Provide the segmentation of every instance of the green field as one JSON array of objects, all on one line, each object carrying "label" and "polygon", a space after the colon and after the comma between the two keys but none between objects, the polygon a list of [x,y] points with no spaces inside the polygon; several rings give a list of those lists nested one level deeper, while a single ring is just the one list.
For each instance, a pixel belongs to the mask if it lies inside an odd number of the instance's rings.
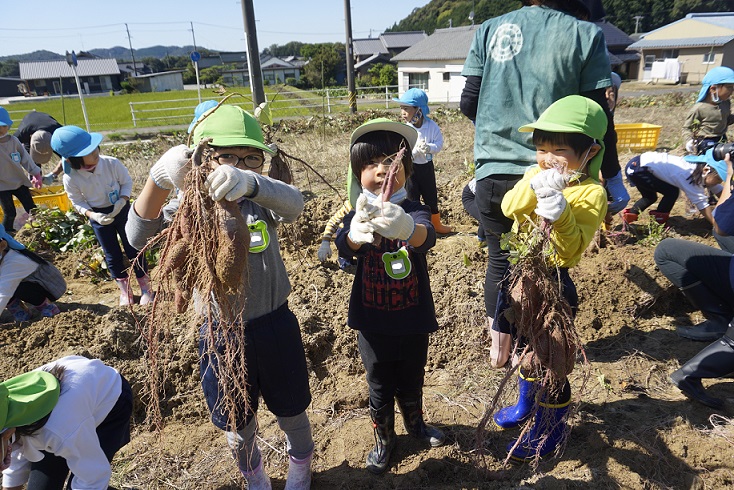
[{"label": "green field", "polygon": [[[115,95],[97,95],[84,97],[91,130],[96,131],[112,131],[167,126],[178,126],[185,127],[189,124],[198,101],[196,91],[187,90],[152,93]],[[275,119],[288,117],[324,114],[328,112],[327,104],[331,105],[331,113],[348,111],[346,103],[346,89],[330,89],[328,100],[324,91],[305,91],[292,87],[274,87],[265,87],[266,97],[271,103],[272,114]],[[53,99],[12,103],[4,106],[9,112],[15,128],[26,113],[34,110],[48,113],[62,123],[85,127],[80,100],[76,95]],[[227,93],[239,93],[245,97],[230,97],[231,103],[237,104],[248,110],[252,110],[252,105],[249,88],[232,87],[227,89]],[[385,103],[378,101],[358,101],[360,109],[377,108],[385,108]],[[221,96],[208,89],[201,89],[202,100],[213,99],[219,100]],[[135,124],[132,117],[131,102],[135,111]]]}]

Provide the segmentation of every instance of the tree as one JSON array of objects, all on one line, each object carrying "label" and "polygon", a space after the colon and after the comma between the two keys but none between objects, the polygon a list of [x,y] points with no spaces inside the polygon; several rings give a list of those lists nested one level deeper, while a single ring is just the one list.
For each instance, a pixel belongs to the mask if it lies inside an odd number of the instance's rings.
[{"label": "tree", "polygon": [[339,69],[345,70],[344,49],[344,45],[340,43],[326,43],[318,44],[304,45],[301,50],[301,55],[310,58],[309,62],[304,66],[304,77],[311,87],[323,88],[326,85],[332,85],[336,84],[337,73]]},{"label": "tree", "polygon": [[397,70],[396,66],[388,63],[379,63],[372,66],[368,71],[368,72],[371,77],[371,84],[382,86],[387,85],[396,85],[398,80]]}]

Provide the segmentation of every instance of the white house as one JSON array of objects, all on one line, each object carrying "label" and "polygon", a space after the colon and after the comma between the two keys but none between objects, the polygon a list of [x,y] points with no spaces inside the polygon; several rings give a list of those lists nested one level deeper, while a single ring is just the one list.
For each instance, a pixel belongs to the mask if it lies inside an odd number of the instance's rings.
[{"label": "white house", "polygon": [[472,43],[475,32],[479,26],[475,25],[441,29],[437,29],[433,34],[415,44],[391,59],[398,64],[398,76],[399,92],[403,93],[409,88],[417,87],[425,90],[430,102],[459,102],[466,78],[460,75],[463,65]]}]

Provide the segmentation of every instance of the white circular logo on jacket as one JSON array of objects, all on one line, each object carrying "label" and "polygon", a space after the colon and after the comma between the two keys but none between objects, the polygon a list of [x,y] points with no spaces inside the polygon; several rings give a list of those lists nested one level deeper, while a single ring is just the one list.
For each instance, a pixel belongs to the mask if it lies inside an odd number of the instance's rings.
[{"label": "white circular logo on jacket", "polygon": [[493,35],[490,41],[490,54],[493,60],[500,62],[505,62],[510,60],[521,51],[523,44],[523,36],[520,28],[517,24],[506,23],[501,25]]}]

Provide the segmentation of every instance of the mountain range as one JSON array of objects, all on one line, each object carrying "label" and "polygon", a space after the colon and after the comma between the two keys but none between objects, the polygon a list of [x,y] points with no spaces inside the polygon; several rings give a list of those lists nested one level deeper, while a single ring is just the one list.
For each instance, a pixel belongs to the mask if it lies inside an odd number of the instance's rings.
[{"label": "mountain range", "polygon": [[[137,61],[147,57],[162,59],[168,56],[188,56],[190,52],[194,50],[194,45],[180,46],[163,46],[157,45],[157,46],[135,49],[135,56]],[[27,61],[41,61],[60,60],[65,59],[65,54],[60,54],[45,50],[41,50],[25,54],[0,57],[0,62],[8,60]],[[86,51],[99,57],[130,60],[130,49],[120,46],[116,46],[111,48],[97,49],[93,49]],[[197,49],[203,50],[205,49],[197,46]]]}]

